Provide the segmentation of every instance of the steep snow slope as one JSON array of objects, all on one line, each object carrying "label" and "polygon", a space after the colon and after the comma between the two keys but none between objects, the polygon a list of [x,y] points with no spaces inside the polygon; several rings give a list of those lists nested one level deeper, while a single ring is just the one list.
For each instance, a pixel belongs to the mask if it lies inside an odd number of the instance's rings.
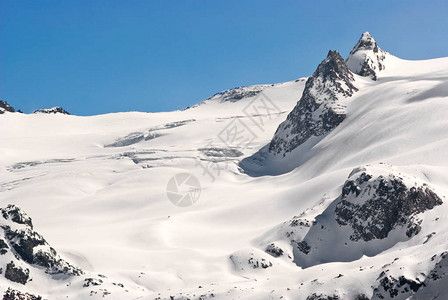
[{"label": "steep snow slope", "polygon": [[[100,299],[106,294],[111,299],[203,298],[226,299],[324,299],[324,295],[345,299],[393,298],[440,294],[440,283],[447,280],[438,266],[446,266],[443,253],[447,250],[448,227],[443,224],[443,216],[447,214],[448,172],[447,148],[448,144],[448,58],[423,61],[405,61],[387,54],[382,62],[385,67],[374,80],[354,73],[354,85],[359,90],[351,96],[345,110],[346,118],[329,132],[315,140],[300,145],[283,157],[270,154],[267,148],[279,124],[283,122],[301,97],[307,78],[281,84],[257,86],[221,93],[190,109],[165,113],[122,113],[85,117],[56,114],[3,114],[0,118],[0,208],[14,203],[32,217],[34,227],[64,260],[91,275],[90,285],[80,277],[53,279],[37,273],[24,285],[9,280],[0,275],[0,287],[5,291],[8,287],[52,299]],[[320,220],[333,214],[350,174],[368,164],[374,179],[391,174],[407,177],[406,187],[428,185],[440,200],[429,209],[415,213],[420,229],[409,237],[389,235],[370,252],[361,250],[365,241],[342,240],[331,241],[320,233]],[[201,186],[200,198],[194,205],[182,208],[173,205],[166,196],[166,185],[175,174],[187,172],[197,177]],[[304,240],[312,250],[310,257],[296,252]],[[341,231],[335,219],[327,218],[332,233]],[[356,203],[356,191],[347,201]],[[325,251],[335,250],[332,257],[326,255]],[[346,245],[350,255],[342,257]],[[353,225],[338,224],[344,230]],[[404,223],[398,222],[397,233]],[[428,290],[422,287],[427,282]]]}]

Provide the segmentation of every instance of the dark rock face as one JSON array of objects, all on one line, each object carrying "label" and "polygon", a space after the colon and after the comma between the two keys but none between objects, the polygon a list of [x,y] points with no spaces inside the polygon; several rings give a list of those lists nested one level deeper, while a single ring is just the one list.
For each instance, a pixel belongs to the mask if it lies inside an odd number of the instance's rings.
[{"label": "dark rock face", "polygon": [[283,249],[282,249],[274,244],[275,243],[272,243],[268,245],[265,251],[267,253],[273,256],[274,257],[279,257],[283,255],[284,253]]},{"label": "dark rock face", "polygon": [[52,114],[59,114],[70,115],[70,113],[62,108],[60,107],[52,107],[54,108],[44,109],[39,109],[33,112],[34,113]]},{"label": "dark rock face", "polygon": [[2,100],[0,100],[0,114],[2,114],[6,112],[15,112],[15,109],[9,105],[6,101]]},{"label": "dark rock face", "polygon": [[314,294],[309,295],[306,299],[307,300],[340,300],[341,298],[339,296],[335,295],[327,295],[312,293]]},{"label": "dark rock face", "polygon": [[327,57],[318,67],[314,73],[307,81],[301,98],[297,104],[287,117],[287,118],[278,128],[269,146],[269,151],[274,154],[285,154],[292,151],[312,137],[322,136],[331,131],[345,119],[345,106],[340,103],[339,99],[350,97],[358,90],[353,84],[354,80],[354,76],[348,68],[343,59],[337,51],[330,51]]},{"label": "dark rock face", "polygon": [[5,208],[1,208],[1,213],[4,219],[9,220],[9,219],[13,222],[19,224],[27,225],[31,229],[33,229],[32,221],[30,217],[24,212],[21,209],[14,205],[9,205]]},{"label": "dark rock face", "polygon": [[9,288],[5,291],[5,292],[2,299],[5,300],[41,300],[42,298],[41,296],[37,296],[27,293],[23,293],[19,291]]},{"label": "dark rock face", "polygon": [[[373,256],[390,248],[400,242],[405,242],[420,233],[424,218],[424,213],[435,208],[443,203],[441,197],[421,179],[399,172],[392,166],[381,164],[373,167],[369,166],[355,169],[344,184],[341,190],[341,194],[320,214],[315,219],[311,227],[304,236],[296,238],[290,242],[293,249],[294,261],[297,265],[305,268],[326,262],[340,262],[357,260],[364,255]],[[331,245],[332,252],[327,248]]]},{"label": "dark rock face", "polygon": [[12,260],[11,262],[6,265],[5,277],[10,280],[24,285],[28,282],[29,276],[29,269],[24,269],[20,266],[16,266]]},{"label": "dark rock face", "polygon": [[349,57],[347,60],[347,64],[351,71],[354,73],[364,77],[369,77],[374,80],[377,80],[377,73],[385,69],[384,61],[386,56],[387,52],[379,48],[374,38],[366,31],[361,37],[350,53]]},{"label": "dark rock face", "polygon": [[392,276],[387,276],[383,275],[380,280],[380,283],[378,287],[374,289],[374,299],[392,299],[399,296],[401,297],[406,296],[406,298],[410,296],[419,290],[425,284],[422,282],[406,278],[405,276],[400,276],[396,278]]},{"label": "dark rock face", "polygon": [[[351,226],[354,232],[350,238],[354,241],[360,240],[369,241],[375,239],[383,239],[387,237],[390,231],[399,226],[404,226],[407,228],[406,235],[410,237],[419,233],[420,229],[420,221],[413,216],[442,204],[441,198],[427,186],[407,187],[402,179],[392,174],[385,176],[381,175],[375,178],[371,175],[363,172],[356,179],[346,181],[342,190],[341,200],[336,206],[335,212],[337,224],[345,226],[347,225]],[[357,198],[362,198],[368,196],[367,201],[362,201],[358,204]]]},{"label": "dark rock face", "polygon": [[[0,226],[3,231],[5,239],[0,242],[0,254],[5,255],[12,250],[14,251],[15,259],[36,266],[44,267],[47,274],[82,275],[83,271],[71,265],[59,257],[57,253],[45,240],[40,234],[33,230],[32,220],[28,215],[15,205],[8,205],[7,207],[0,209],[3,219],[0,219]],[[11,278],[15,278],[15,274],[19,274],[14,268],[10,267],[11,273]]]},{"label": "dark rock face", "polygon": [[307,254],[310,252],[311,248],[306,241],[300,241],[302,242],[297,242],[296,245],[297,249],[302,252],[302,253]]}]

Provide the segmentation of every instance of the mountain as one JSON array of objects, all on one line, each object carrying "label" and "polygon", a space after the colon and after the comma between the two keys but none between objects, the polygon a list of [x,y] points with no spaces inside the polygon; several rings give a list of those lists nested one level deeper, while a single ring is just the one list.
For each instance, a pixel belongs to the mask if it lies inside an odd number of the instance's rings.
[{"label": "mountain", "polygon": [[345,117],[345,106],[344,102],[345,98],[351,97],[358,89],[353,85],[354,79],[352,72],[348,69],[343,59],[337,51],[329,51],[327,58],[321,62],[312,76],[308,78],[301,98],[294,109],[289,113],[286,120],[278,128],[269,146],[269,152],[276,154],[282,154],[283,156],[308,140],[312,137],[319,137],[329,132],[341,123]]},{"label": "mountain", "polygon": [[[443,218],[448,214],[448,118],[448,58],[413,61],[403,60],[379,49],[372,38],[364,34],[346,61],[337,51],[330,51],[311,76],[282,83],[244,87],[222,92],[187,110],[156,113],[127,112],[84,117],[54,118],[5,112],[0,119],[0,238],[4,243],[0,252],[0,293],[7,299],[159,299],[327,299],[443,299],[446,295],[448,230]],[[370,64],[375,53],[385,53],[380,65]],[[178,206],[170,195],[182,196],[187,201]],[[356,57],[361,68],[351,66]],[[367,67],[375,72],[375,80]]]},{"label": "mountain", "polygon": [[0,114],[4,114],[6,112],[15,112],[15,109],[9,105],[6,101],[2,100],[0,100]]},{"label": "mountain", "polygon": [[380,72],[386,69],[386,67],[384,63],[386,56],[390,54],[378,47],[375,39],[371,36],[369,32],[364,32],[357,43],[352,50],[346,62],[349,69],[354,73],[364,77],[369,77],[374,80],[377,80]]},{"label": "mountain", "polygon": [[62,114],[69,115],[71,114],[62,108],[60,107],[52,107],[54,108],[43,109],[39,109],[33,112],[35,114]]}]

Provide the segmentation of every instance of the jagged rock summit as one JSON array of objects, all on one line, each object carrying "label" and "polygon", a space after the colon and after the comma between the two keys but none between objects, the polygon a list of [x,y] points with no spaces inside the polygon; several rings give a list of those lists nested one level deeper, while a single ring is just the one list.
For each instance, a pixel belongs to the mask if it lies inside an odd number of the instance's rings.
[{"label": "jagged rock summit", "polygon": [[353,83],[355,79],[352,73],[347,66],[344,60],[337,51],[329,51],[326,59],[321,62],[314,73],[307,81],[301,98],[295,107],[289,114],[284,122],[280,124],[269,146],[269,151],[274,154],[280,154],[284,156],[305,142],[312,137],[317,137],[322,136],[332,130],[344,120],[346,115],[345,108],[345,98],[351,97],[358,90]]},{"label": "jagged rock summit", "polygon": [[60,107],[52,107],[54,108],[44,109],[39,109],[33,112],[35,114],[61,114],[70,115],[70,113],[62,108]]},{"label": "jagged rock summit", "polygon": [[374,80],[378,80],[378,73],[385,69],[384,61],[388,53],[380,48],[378,46],[375,39],[371,35],[369,32],[364,32],[361,37],[350,53],[349,57],[346,61],[348,68],[354,73],[364,77],[369,77]]},{"label": "jagged rock summit", "polygon": [[4,114],[6,112],[15,112],[15,109],[9,105],[6,101],[2,100],[0,100],[0,114]]}]

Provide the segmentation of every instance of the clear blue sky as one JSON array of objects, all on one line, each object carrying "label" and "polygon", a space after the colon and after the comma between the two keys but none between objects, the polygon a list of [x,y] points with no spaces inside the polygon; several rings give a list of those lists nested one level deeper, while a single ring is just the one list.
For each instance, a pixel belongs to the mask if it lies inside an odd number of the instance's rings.
[{"label": "clear blue sky", "polygon": [[164,111],[182,109],[205,99],[217,92],[237,86],[287,81],[311,74],[330,49],[338,50],[345,58],[363,31],[370,31],[382,48],[402,58],[411,59],[424,59],[448,56],[448,1],[384,0],[369,1],[357,0],[346,1],[286,0],[279,1],[215,0],[190,1],[108,0],[38,0],[0,0],[0,97],[17,109],[29,112],[39,108],[61,106],[73,114],[86,115],[123,111]]}]

